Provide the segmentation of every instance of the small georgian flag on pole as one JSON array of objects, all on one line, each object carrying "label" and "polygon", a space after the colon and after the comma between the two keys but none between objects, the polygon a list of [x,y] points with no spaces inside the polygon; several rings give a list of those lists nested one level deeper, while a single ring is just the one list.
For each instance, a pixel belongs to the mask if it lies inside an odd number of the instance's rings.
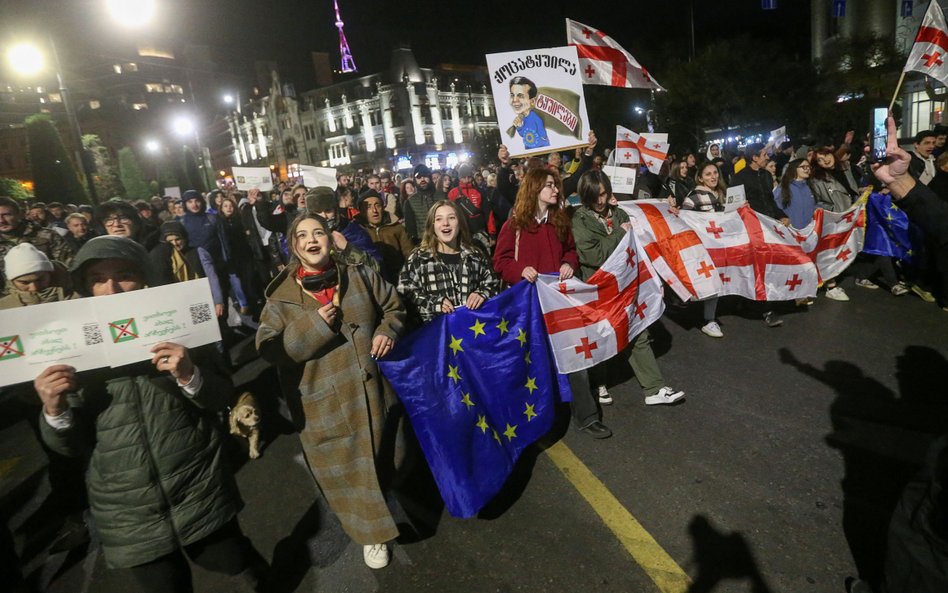
[{"label": "small georgian flag on pole", "polygon": [[932,1],[929,5],[916,37],[905,67],[904,72],[914,71],[923,73],[948,86],[948,41],[948,27],[946,23],[944,12],[936,1]]}]

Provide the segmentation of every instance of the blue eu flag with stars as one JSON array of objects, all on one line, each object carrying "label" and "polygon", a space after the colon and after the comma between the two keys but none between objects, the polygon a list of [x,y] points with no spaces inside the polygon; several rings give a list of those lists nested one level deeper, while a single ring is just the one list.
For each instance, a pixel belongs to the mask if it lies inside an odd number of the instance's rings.
[{"label": "blue eu flag with stars", "polygon": [[889,256],[908,262],[912,261],[915,251],[912,246],[909,221],[907,215],[903,211],[893,204],[890,195],[873,193],[869,196],[867,204],[867,224],[863,252],[874,255]]},{"label": "blue eu flag with stars", "polygon": [[523,450],[551,429],[557,402],[571,399],[566,377],[557,373],[534,284],[523,281],[473,310],[461,307],[451,314],[441,315],[396,344],[394,351],[378,364],[403,403],[450,515],[465,518],[473,516],[499,492]]}]

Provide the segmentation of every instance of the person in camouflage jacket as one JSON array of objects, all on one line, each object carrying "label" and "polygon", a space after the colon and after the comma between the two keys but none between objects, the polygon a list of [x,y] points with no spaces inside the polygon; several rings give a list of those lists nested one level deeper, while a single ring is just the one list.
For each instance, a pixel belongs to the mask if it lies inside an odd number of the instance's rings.
[{"label": "person in camouflage jacket", "polygon": [[5,286],[6,282],[3,266],[3,260],[8,252],[17,245],[23,243],[31,243],[51,260],[56,261],[68,266],[74,257],[74,251],[58,232],[50,228],[45,228],[24,218],[21,206],[15,200],[5,197],[0,197],[0,287]]}]

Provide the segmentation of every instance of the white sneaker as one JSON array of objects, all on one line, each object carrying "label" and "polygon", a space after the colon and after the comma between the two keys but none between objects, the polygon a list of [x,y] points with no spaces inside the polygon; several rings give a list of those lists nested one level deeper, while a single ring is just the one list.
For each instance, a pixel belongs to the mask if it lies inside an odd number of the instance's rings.
[{"label": "white sneaker", "polygon": [[390,562],[389,551],[387,545],[383,543],[382,544],[364,545],[364,560],[367,566],[373,569],[380,569],[386,567]]},{"label": "white sneaker", "polygon": [[613,400],[610,394],[609,394],[605,385],[600,385],[598,388],[598,395],[599,403],[605,405],[613,404]]},{"label": "white sneaker", "polygon": [[839,285],[826,291],[825,296],[830,299],[838,301],[849,301],[850,299],[844,290]]},{"label": "white sneaker", "polygon": [[648,405],[671,404],[683,399],[685,396],[684,392],[676,389],[669,386],[665,386],[660,389],[658,393],[645,397],[645,404]]},{"label": "white sneaker", "polygon": [[715,338],[723,338],[723,333],[719,325],[716,321],[710,321],[701,328],[702,333],[710,337]]}]

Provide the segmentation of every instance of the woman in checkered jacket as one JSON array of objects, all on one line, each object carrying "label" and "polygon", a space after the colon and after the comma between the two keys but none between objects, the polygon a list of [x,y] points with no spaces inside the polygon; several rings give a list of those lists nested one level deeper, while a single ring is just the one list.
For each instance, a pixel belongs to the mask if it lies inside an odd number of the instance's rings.
[{"label": "woman in checkered jacket", "polygon": [[421,243],[409,257],[400,274],[397,290],[418,313],[423,321],[427,322],[441,313],[450,313],[460,305],[476,310],[488,299],[500,292],[500,282],[494,274],[489,261],[472,243],[469,229],[457,205],[447,199],[435,203],[428,213]]}]

